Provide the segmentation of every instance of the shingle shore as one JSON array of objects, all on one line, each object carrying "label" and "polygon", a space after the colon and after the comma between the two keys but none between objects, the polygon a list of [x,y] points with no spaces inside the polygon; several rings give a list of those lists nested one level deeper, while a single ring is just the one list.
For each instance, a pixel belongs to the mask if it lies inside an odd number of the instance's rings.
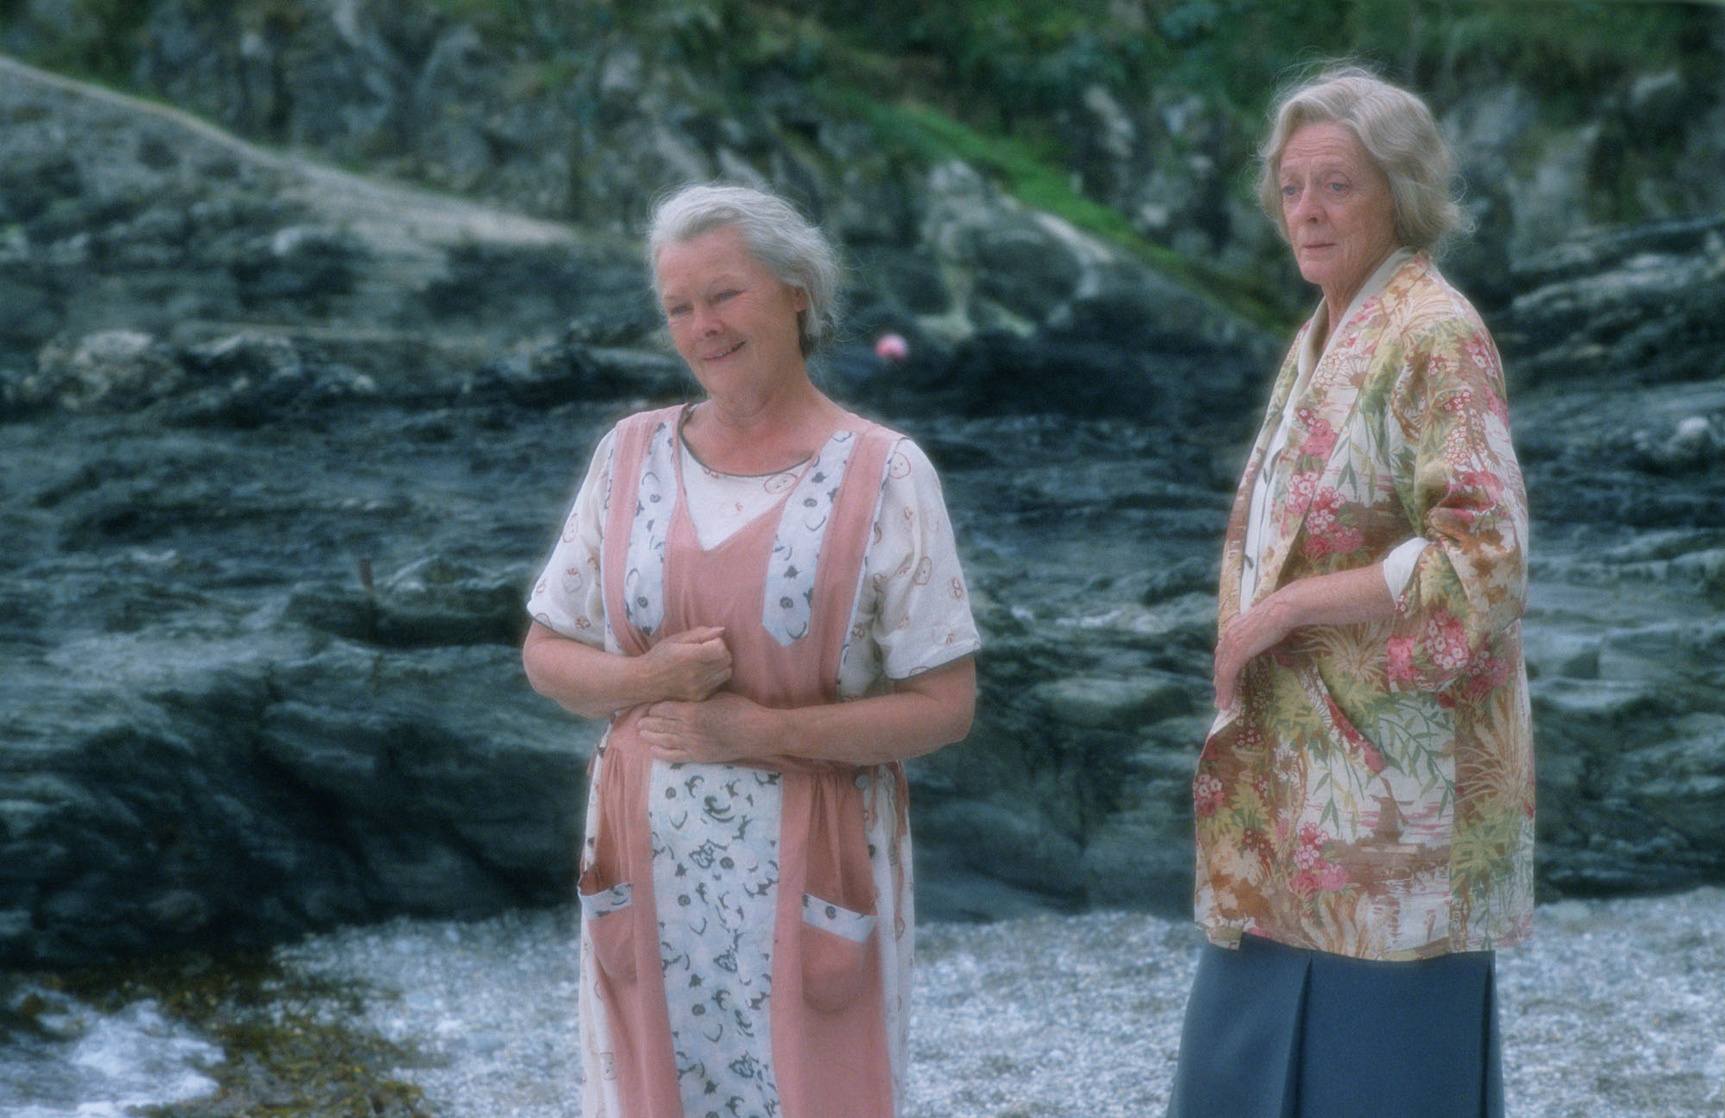
[{"label": "shingle shore", "polygon": [[[1179,1041],[1180,1020],[1198,943],[1195,929],[1141,914],[1100,913],[1073,917],[1041,916],[982,925],[934,924],[919,929],[919,970],[911,1042],[909,1118],[1136,1118],[1161,1114]],[[1510,1118],[1721,1118],[1725,1106],[1725,889],[1709,888],[1671,897],[1559,902],[1541,907],[1533,944],[1500,954],[1499,969]],[[572,1118],[579,1114],[574,927],[569,912],[536,912],[470,923],[400,921],[314,939],[280,952],[291,970],[368,984],[363,1024],[439,1058],[443,1066],[403,1070],[441,1111],[462,1118]]]}]

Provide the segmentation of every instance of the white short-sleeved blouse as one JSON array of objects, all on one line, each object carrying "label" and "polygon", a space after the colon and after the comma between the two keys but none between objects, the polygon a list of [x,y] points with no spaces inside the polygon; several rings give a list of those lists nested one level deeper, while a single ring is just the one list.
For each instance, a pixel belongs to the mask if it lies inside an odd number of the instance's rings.
[{"label": "white short-sleeved blouse", "polygon": [[[978,651],[980,643],[938,476],[923,451],[911,439],[900,437],[888,459],[837,682],[840,699],[852,699],[878,691],[890,680],[904,679]],[[526,603],[530,616],[559,634],[616,653],[622,652],[607,622],[600,576],[600,559],[616,434],[614,430],[600,441],[551,556]],[[767,514],[802,475],[801,465],[773,474],[750,476],[723,474],[703,466],[684,445],[679,446],[691,520],[703,547],[711,548],[760,515]]]}]

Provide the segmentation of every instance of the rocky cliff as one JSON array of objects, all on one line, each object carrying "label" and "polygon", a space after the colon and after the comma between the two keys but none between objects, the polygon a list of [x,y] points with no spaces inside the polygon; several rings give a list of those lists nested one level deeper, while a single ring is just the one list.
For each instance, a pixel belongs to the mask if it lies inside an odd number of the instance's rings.
[{"label": "rocky cliff", "polygon": [[[716,116],[700,87],[622,36],[557,84],[496,49],[476,26],[419,7],[309,3],[298,22],[229,27],[221,6],[159,4],[143,33],[142,80],[199,118],[0,62],[0,518],[0,660],[0,963],[58,964],[178,946],[256,942],[390,913],[471,914],[567,898],[592,727],[572,722],[526,690],[515,653],[522,598],[596,436],[622,411],[689,391],[678,366],[656,345],[631,222],[666,181],[719,174],[770,180],[801,194],[844,236],[856,276],[852,340],[825,368],[835,392],[915,435],[942,469],[985,633],[982,704],[972,738],[913,767],[923,908],[944,917],[1098,905],[1182,909],[1190,880],[1190,772],[1204,730],[1217,546],[1240,455],[1284,338],[1263,304],[1013,199],[982,165],[892,150],[863,119],[811,104],[790,84],[760,88],[754,116]],[[1591,132],[1555,130],[1536,159],[1499,117],[1538,113],[1509,90],[1452,107],[1467,160],[1496,169],[1484,246],[1455,259],[1504,346],[1535,519],[1535,587],[1527,627],[1542,785],[1540,879],[1548,894],[1660,888],[1725,877],[1725,227],[1702,190],[1660,221],[1605,228],[1549,199],[1587,196],[1587,179],[1554,171]],[[865,344],[889,326],[912,338],[911,360],[888,369]],[[379,167],[480,201],[330,169],[333,162]],[[1270,258],[1261,232],[1210,246],[1237,262]],[[1678,144],[1707,151],[1705,112]],[[1204,223],[1193,217],[1167,236],[1193,247]],[[1718,103],[1685,77],[1684,104]]]}]

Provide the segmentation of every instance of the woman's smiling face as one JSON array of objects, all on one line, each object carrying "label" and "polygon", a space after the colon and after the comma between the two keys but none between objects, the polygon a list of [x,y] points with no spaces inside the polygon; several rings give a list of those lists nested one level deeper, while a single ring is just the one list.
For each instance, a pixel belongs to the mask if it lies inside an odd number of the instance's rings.
[{"label": "woman's smiling face", "polygon": [[1299,127],[1283,148],[1277,172],[1285,229],[1302,276],[1321,289],[1334,314],[1342,312],[1377,266],[1399,245],[1389,180],[1374,164],[1351,129],[1336,122],[1314,122]]},{"label": "woman's smiling face", "polygon": [[724,225],[685,242],[664,247],[658,258],[656,272],[661,304],[675,347],[709,396],[759,391],[787,373],[804,373],[797,316],[809,306],[806,293],[779,280],[748,249],[740,229]]}]

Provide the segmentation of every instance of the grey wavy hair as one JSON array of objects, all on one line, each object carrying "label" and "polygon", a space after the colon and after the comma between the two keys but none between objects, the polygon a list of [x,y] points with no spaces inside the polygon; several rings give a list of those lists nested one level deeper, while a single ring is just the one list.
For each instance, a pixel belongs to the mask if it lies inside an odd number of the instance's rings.
[{"label": "grey wavy hair", "polygon": [[1278,163],[1294,132],[1310,123],[1333,122],[1347,127],[1388,180],[1392,194],[1396,235],[1401,244],[1411,249],[1437,251],[1452,238],[1471,230],[1472,220],[1459,204],[1450,148],[1424,100],[1358,65],[1337,65],[1281,94],[1272,111],[1272,129],[1259,151],[1260,171],[1258,190],[1260,203],[1286,240],[1289,235],[1281,203]]},{"label": "grey wavy hair", "polygon": [[646,252],[655,290],[659,289],[658,261],[666,247],[687,243],[714,229],[733,227],[739,230],[748,249],[778,280],[804,292],[809,306],[798,315],[799,341],[803,357],[808,357],[832,338],[837,326],[841,269],[836,251],[827,236],[784,198],[756,188],[715,183],[686,186],[662,199],[654,208],[646,239]]}]

